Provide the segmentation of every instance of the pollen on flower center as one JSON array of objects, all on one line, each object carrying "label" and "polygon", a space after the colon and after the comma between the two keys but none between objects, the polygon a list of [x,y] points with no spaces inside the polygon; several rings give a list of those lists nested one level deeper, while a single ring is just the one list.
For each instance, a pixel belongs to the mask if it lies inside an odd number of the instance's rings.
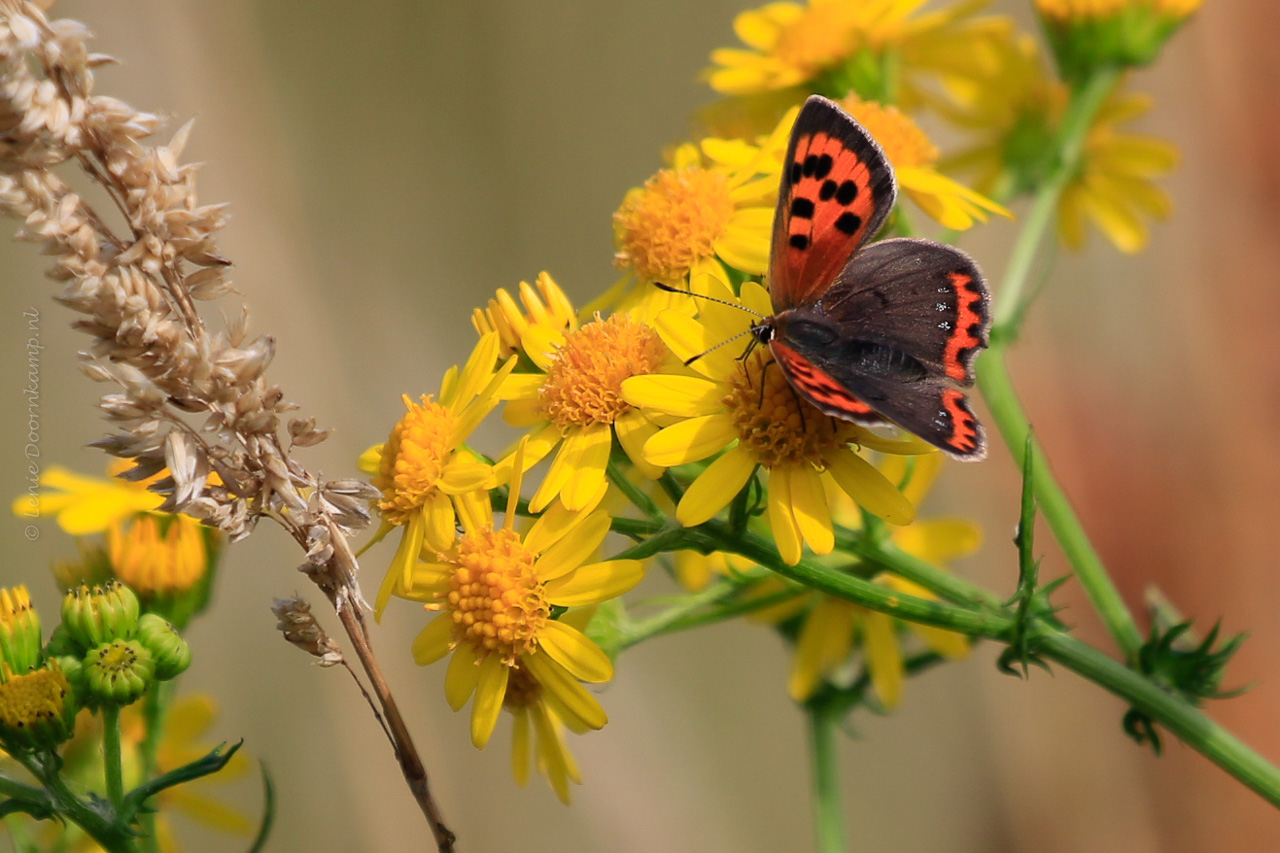
[{"label": "pollen on flower center", "polygon": [[724,232],[735,208],[726,176],[719,172],[695,167],[677,170],[664,168],[647,181],[643,188],[630,193],[614,217],[619,244],[616,259],[619,266],[631,266],[642,279],[663,281],[684,278],[698,259],[712,256],[714,243]]},{"label": "pollen on flower center", "polygon": [[9,672],[6,665],[5,677],[0,682],[0,728],[18,729],[31,728],[37,721],[54,719],[61,716],[70,685],[65,675],[57,668],[43,669],[20,675],[15,675]]},{"label": "pollen on flower center", "polygon": [[892,105],[882,105],[873,101],[852,100],[843,103],[852,115],[882,147],[888,160],[896,167],[926,167],[935,164],[939,157],[939,150],[911,118]]},{"label": "pollen on flower center", "polygon": [[534,652],[539,632],[549,619],[550,608],[545,599],[543,588],[534,571],[535,555],[524,546],[515,532],[506,528],[498,530],[482,530],[463,537],[450,561],[455,566],[445,601],[454,623],[454,640],[459,643],[468,643],[480,654],[497,653],[508,666],[514,666],[518,655]]},{"label": "pollen on flower center", "polygon": [[592,322],[568,334],[556,353],[539,392],[542,409],[546,417],[562,429],[596,423],[611,423],[631,408],[622,397],[621,383],[632,376],[656,372],[663,361],[665,346],[653,328],[626,315],[613,315],[608,318]]},{"label": "pollen on flower center", "polygon": [[432,494],[453,449],[451,439],[458,420],[450,411],[429,396],[424,396],[420,405],[404,398],[408,411],[395,426],[383,450],[378,474],[372,483],[384,493],[378,507],[391,524],[403,524]]},{"label": "pollen on flower center", "polygon": [[787,382],[780,369],[762,349],[758,350],[743,362],[743,368],[729,379],[730,391],[723,400],[733,418],[741,443],[765,467],[805,462],[822,467],[824,454],[850,443],[853,431],[851,424],[827,416],[800,398]]}]

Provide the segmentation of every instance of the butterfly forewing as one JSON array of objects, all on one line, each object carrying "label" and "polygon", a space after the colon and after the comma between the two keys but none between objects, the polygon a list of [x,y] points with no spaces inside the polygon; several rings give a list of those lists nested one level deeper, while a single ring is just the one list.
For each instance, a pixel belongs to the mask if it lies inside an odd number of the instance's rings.
[{"label": "butterfly forewing", "polygon": [[833,281],[859,246],[878,231],[893,206],[896,191],[892,170],[877,143],[845,111],[826,98],[811,95],[797,117],[783,169],[778,206],[775,215],[769,286],[775,312],[813,303]]}]

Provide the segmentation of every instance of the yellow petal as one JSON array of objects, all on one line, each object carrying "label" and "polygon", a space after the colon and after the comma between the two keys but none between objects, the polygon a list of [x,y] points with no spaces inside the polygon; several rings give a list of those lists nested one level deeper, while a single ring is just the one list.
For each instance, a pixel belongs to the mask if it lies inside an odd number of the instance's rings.
[{"label": "yellow petal", "polygon": [[867,610],[862,617],[863,641],[873,687],[882,704],[888,709],[893,709],[900,703],[903,683],[903,667],[900,647],[892,618],[884,614]]},{"label": "yellow petal", "polygon": [[570,802],[570,793],[568,783],[571,778],[580,783],[578,772],[565,746],[561,732],[555,722],[545,713],[535,706],[533,716],[538,735],[537,741],[539,767],[545,775],[561,802],[568,806]]},{"label": "yellow petal", "polygon": [[529,774],[530,754],[531,749],[529,712],[525,709],[519,709],[513,712],[512,745],[512,771],[514,779],[519,786],[524,787],[527,783]]},{"label": "yellow petal", "polygon": [[614,421],[614,430],[620,445],[638,471],[648,479],[657,479],[665,471],[662,467],[651,464],[643,455],[644,443],[658,431],[658,427],[649,420],[641,411],[633,409],[625,413]]},{"label": "yellow petal", "polygon": [[477,685],[479,670],[477,655],[469,644],[462,644],[455,649],[447,668],[444,687],[447,702],[454,711],[460,710],[470,698]]},{"label": "yellow petal", "polygon": [[544,624],[538,635],[539,647],[577,679],[591,683],[605,682],[613,678],[614,668],[608,656],[593,642],[577,629],[553,620]]},{"label": "yellow petal", "polygon": [[560,494],[563,488],[577,473],[571,463],[575,455],[574,445],[580,438],[583,427],[574,427],[565,434],[563,442],[541,484],[529,502],[530,511],[539,512]]},{"label": "yellow petal", "polygon": [[822,677],[841,665],[848,656],[852,646],[854,617],[856,606],[836,598],[823,596],[804,621],[796,644],[788,686],[789,695],[798,703],[808,699],[818,687]]},{"label": "yellow petal", "polygon": [[679,311],[669,310],[660,313],[655,322],[655,328],[676,357],[687,362],[696,357],[689,365],[691,369],[711,379],[728,374],[737,355],[727,348],[713,349],[724,341],[724,336],[710,330],[707,325]]},{"label": "yellow petal", "polygon": [[463,493],[492,488],[496,485],[492,467],[488,464],[472,462],[463,462],[456,458],[445,466],[437,483],[437,487],[447,495],[457,495]]},{"label": "yellow petal", "polygon": [[660,430],[644,444],[644,455],[652,464],[667,467],[701,460],[719,451],[737,439],[738,435],[732,416],[727,413],[720,413],[685,420]]},{"label": "yellow petal", "polygon": [[693,482],[679,503],[676,516],[683,526],[695,526],[713,518],[731,502],[748,482],[755,470],[756,464],[754,456],[743,447],[737,445],[709,465]]},{"label": "yellow petal", "polygon": [[561,331],[542,325],[530,325],[521,336],[521,347],[539,369],[544,372],[548,371],[554,359],[556,351],[564,340],[564,335]]},{"label": "yellow petal", "polygon": [[[562,432],[558,426],[551,423],[529,436],[525,449],[523,467],[525,472],[546,457],[562,441]],[[513,449],[494,465],[496,483],[506,484],[511,482],[514,453]]]},{"label": "yellow petal", "polygon": [[733,267],[749,275],[763,275],[768,268],[772,225],[774,212],[771,208],[759,207],[750,207],[735,212],[728,221],[720,238],[715,241],[714,247],[715,253]]},{"label": "yellow petal", "polygon": [[575,527],[572,536],[564,536],[557,541],[536,560],[535,571],[540,581],[547,582],[560,577],[582,565],[596,550],[603,542],[609,531],[611,520],[607,512],[601,511],[592,514]]},{"label": "yellow petal", "polygon": [[471,741],[479,749],[483,749],[491,736],[502,708],[509,679],[510,668],[504,664],[498,655],[490,654],[480,663],[471,718]]},{"label": "yellow petal", "polygon": [[553,695],[570,712],[589,728],[598,730],[607,723],[608,718],[600,704],[590,695],[586,689],[559,664],[546,655],[522,655],[521,660],[544,688]]},{"label": "yellow petal", "polygon": [[789,565],[797,565],[802,555],[802,542],[791,506],[791,492],[790,473],[792,469],[788,467],[779,467],[771,470],[768,483],[768,500],[767,513],[771,529],[781,558]]},{"label": "yellow petal", "polygon": [[832,454],[826,459],[828,470],[839,485],[854,501],[869,512],[894,524],[905,525],[914,520],[915,510],[894,484],[890,483],[876,468],[852,452],[840,451]]},{"label": "yellow petal", "polygon": [[664,374],[649,374],[625,379],[621,386],[623,398],[633,406],[655,409],[664,413],[683,418],[690,418],[708,415],[722,408],[723,390],[719,384],[701,377]]},{"label": "yellow petal", "polygon": [[501,401],[524,400],[537,400],[541,386],[547,380],[544,373],[512,373],[506,377],[496,391],[495,396]]},{"label": "yellow petal", "polygon": [[892,535],[893,542],[908,553],[930,563],[938,564],[973,553],[980,547],[982,540],[982,530],[974,523],[964,519],[929,519],[895,530]]},{"label": "yellow petal", "polygon": [[422,510],[425,517],[424,538],[426,545],[435,552],[445,551],[452,547],[456,534],[456,518],[451,499],[446,495],[435,491],[427,500]]},{"label": "yellow petal", "polygon": [[614,560],[585,565],[571,574],[546,583],[544,588],[548,602],[558,606],[575,607],[598,603],[625,593],[634,587],[643,578],[643,562],[635,560]]},{"label": "yellow petal", "polygon": [[[380,443],[371,446],[364,451],[357,460],[357,467],[361,472],[371,476],[379,473],[382,454],[385,443]],[[21,514],[15,507],[14,514]]]},{"label": "yellow petal", "polygon": [[499,336],[495,331],[483,336],[472,352],[456,383],[450,383],[446,393],[441,394],[441,404],[450,410],[455,412],[469,404],[492,377],[494,366],[498,359],[500,344]]},{"label": "yellow petal", "polygon": [[569,510],[584,509],[599,493],[601,484],[605,481],[606,471],[612,444],[612,427],[608,424],[598,423],[589,425],[582,429],[572,447],[572,457],[568,460],[573,469],[573,475],[560,491],[561,500]]},{"label": "yellow petal", "polygon": [[415,662],[421,666],[429,665],[441,659],[449,652],[452,639],[453,620],[448,614],[438,616],[430,621],[426,627],[418,634],[412,645],[412,651]]},{"label": "yellow petal", "polygon": [[538,517],[524,537],[524,545],[535,554],[545,553],[551,546],[587,520],[592,514],[588,511],[570,511],[557,501]]},{"label": "yellow petal", "polygon": [[829,554],[835,546],[831,516],[821,480],[817,471],[806,463],[790,466],[791,500],[792,510],[801,536],[816,554]]}]

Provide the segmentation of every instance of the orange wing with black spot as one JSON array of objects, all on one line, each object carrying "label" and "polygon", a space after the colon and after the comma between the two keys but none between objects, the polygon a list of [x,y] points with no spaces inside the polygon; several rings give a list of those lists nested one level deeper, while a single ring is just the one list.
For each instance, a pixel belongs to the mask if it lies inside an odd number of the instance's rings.
[{"label": "orange wing with black spot", "polygon": [[856,250],[879,230],[893,206],[896,194],[893,172],[880,147],[856,121],[831,100],[815,95],[808,99],[796,120],[784,166],[774,226],[770,268],[770,291],[775,312],[814,303],[833,282]]}]

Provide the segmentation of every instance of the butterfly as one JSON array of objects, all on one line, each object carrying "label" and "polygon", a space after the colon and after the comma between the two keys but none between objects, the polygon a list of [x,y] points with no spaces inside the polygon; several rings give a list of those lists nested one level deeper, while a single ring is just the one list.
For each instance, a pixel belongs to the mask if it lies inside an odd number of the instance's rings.
[{"label": "butterfly", "polygon": [[865,246],[886,221],[898,194],[892,168],[878,144],[849,114],[830,99],[810,96],[797,116],[784,163],[770,258],[769,283],[773,314],[750,328],[756,342],[767,345],[789,384],[798,395],[829,416],[860,423],[892,422],[960,460],[981,460],[986,454],[985,436],[962,389],[974,384],[973,361],[987,344],[990,325],[989,298],[980,269],[966,254],[948,245],[917,238],[888,239]]}]

